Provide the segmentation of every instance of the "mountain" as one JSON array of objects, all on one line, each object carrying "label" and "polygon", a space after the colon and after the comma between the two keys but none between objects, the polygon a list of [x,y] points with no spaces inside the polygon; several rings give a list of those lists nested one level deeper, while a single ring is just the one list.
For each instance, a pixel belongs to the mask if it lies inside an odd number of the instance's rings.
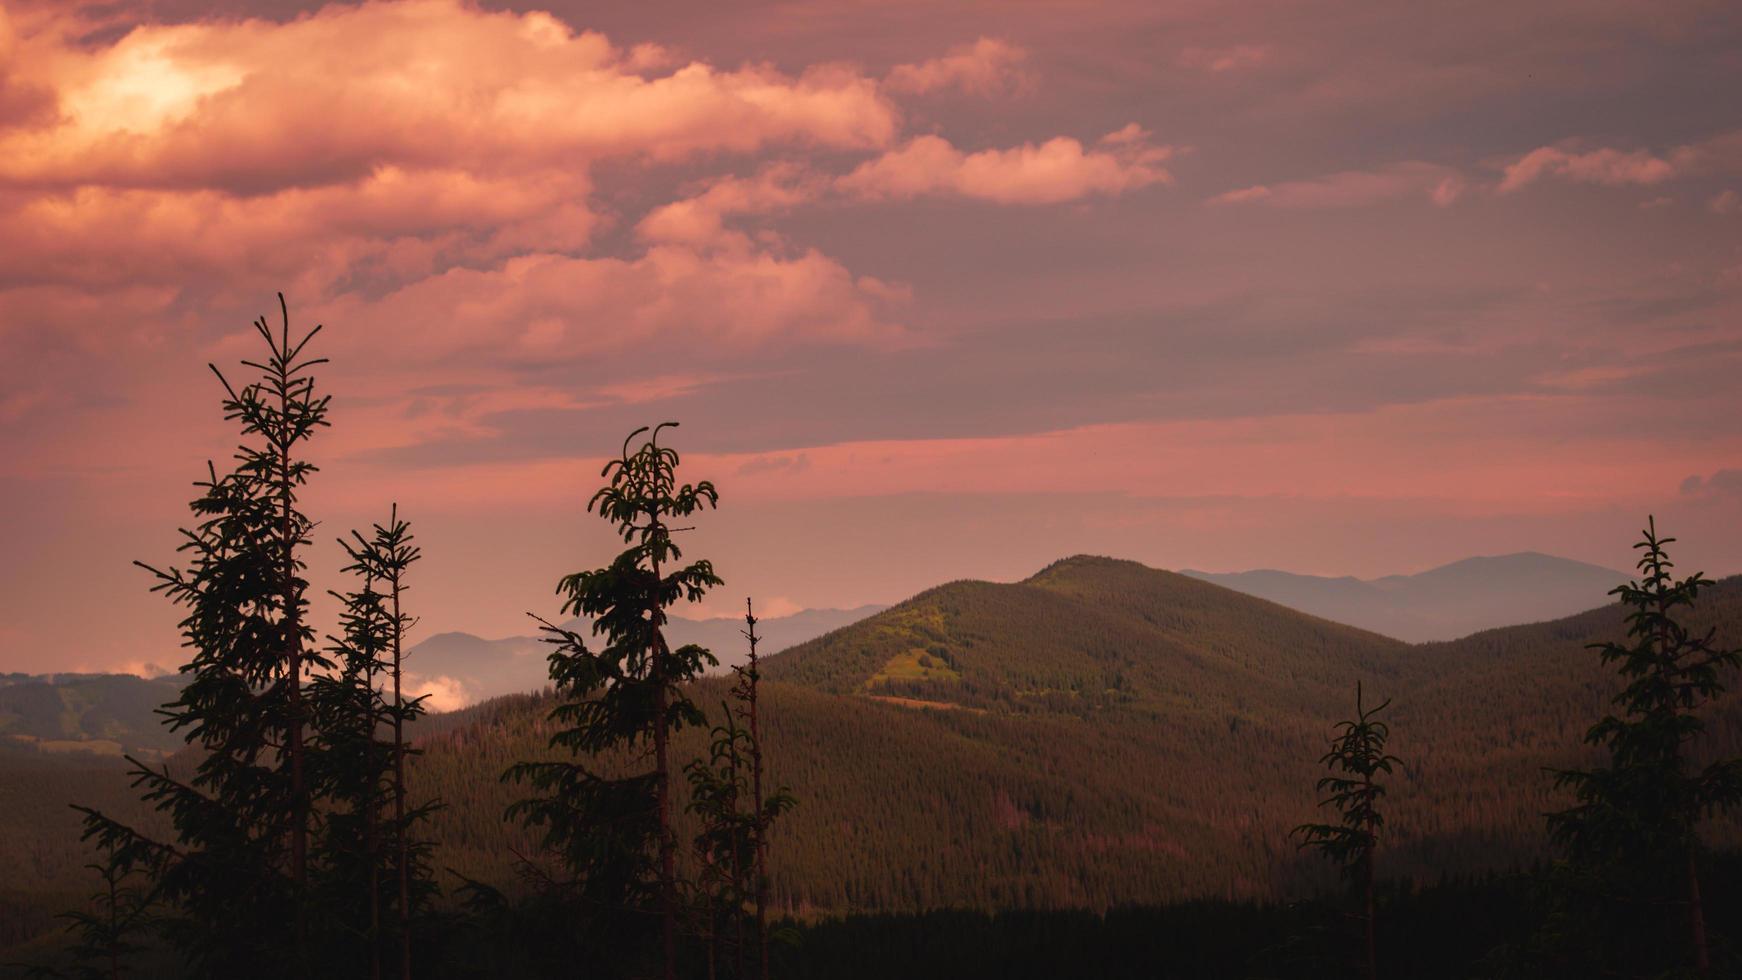
[{"label": "mountain", "polygon": [[[1277,899],[1335,885],[1322,863],[1296,851],[1288,830],[1316,814],[1318,761],[1336,721],[1351,714],[1357,681],[1370,701],[1392,698],[1393,751],[1405,760],[1391,788],[1385,874],[1422,880],[1526,865],[1548,854],[1541,814],[1566,803],[1543,770],[1591,760],[1581,735],[1605,712],[1619,684],[1585,644],[1621,635],[1622,609],[1610,604],[1562,620],[1483,632],[1454,642],[1413,645],[1327,621],[1189,577],[1108,559],[1078,556],[1016,583],[953,582],[773,657],[766,663],[766,740],[775,779],[790,785],[802,803],[784,822],[771,866],[777,895],[786,908],[839,911],[1111,906],[1210,897]],[[494,702],[444,718],[426,732],[418,779],[454,804],[436,817],[450,867],[494,881],[510,880],[502,854],[537,846],[533,836],[496,820],[516,791],[490,779],[513,761],[545,752],[547,699],[523,698]],[[1742,578],[1731,578],[1706,592],[1693,623],[1742,640]],[[1742,756],[1742,696],[1733,696],[1711,716],[1710,751]],[[695,700],[715,711],[724,683],[699,684]],[[1735,822],[1713,828],[1714,842],[1742,845]],[[678,745],[680,756],[701,751],[701,732],[689,731]]]},{"label": "mountain", "polygon": [[[433,635],[408,648],[405,661],[411,690],[431,694],[430,706],[438,710],[450,710],[493,697],[539,690],[548,683],[547,656],[551,648],[535,634],[490,640],[460,631]],[[811,609],[780,617],[770,617],[757,621],[762,653],[772,653],[835,630],[884,609],[880,606],[869,605],[850,609]],[[712,650],[722,667],[741,662],[746,655],[742,617],[695,619],[673,616],[668,624],[667,637],[672,646],[695,643]],[[579,620],[567,622],[564,627],[583,631]]]},{"label": "mountain", "polygon": [[1586,609],[1612,588],[1628,580],[1627,573],[1544,554],[1526,552],[1494,557],[1470,558],[1413,575],[1394,575],[1368,580],[1346,577],[1323,577],[1272,570],[1220,573],[1186,570],[1182,574],[1285,605],[1291,608],[1412,642],[1449,640],[1486,629],[1556,618]]},{"label": "mountain", "polygon": [[[1590,761],[1583,731],[1607,711],[1618,680],[1585,645],[1622,633],[1622,610],[1596,593],[1592,610],[1550,622],[1485,631],[1456,641],[1411,645],[1185,576],[1112,559],[1076,556],[1017,583],[952,582],[768,658],[763,705],[772,781],[790,786],[800,805],[780,823],[770,860],[778,906],[796,912],[911,911],[946,907],[1095,909],[1206,897],[1278,900],[1336,886],[1324,863],[1295,849],[1288,830],[1317,815],[1319,760],[1335,722],[1351,713],[1357,681],[1371,703],[1391,698],[1392,751],[1404,760],[1392,782],[1382,874],[1419,881],[1526,865],[1549,855],[1541,814],[1567,803],[1543,770]],[[513,888],[512,855],[537,853],[536,835],[500,819],[520,790],[498,778],[511,762],[547,754],[549,697],[518,694],[424,720],[417,731],[414,790],[446,801],[431,823],[439,867]],[[132,815],[140,810],[119,773],[90,767],[48,782],[0,760],[0,877],[21,895],[74,894],[87,886],[72,799]],[[1703,594],[1690,624],[1742,644],[1742,577],[1722,581]],[[1710,713],[1706,752],[1742,756],[1742,690]],[[695,686],[695,701],[715,715],[728,683],[712,677]],[[687,728],[673,744],[678,759],[699,756],[707,733]],[[1707,839],[1720,846],[1742,846],[1742,828],[1733,821],[1712,826]]]},{"label": "mountain", "polygon": [[155,709],[179,696],[180,684],[173,678],[143,679],[130,674],[66,674],[40,675],[0,674],[0,751],[43,753],[89,753],[118,756],[125,752],[157,759],[181,746],[182,738],[164,729]]}]

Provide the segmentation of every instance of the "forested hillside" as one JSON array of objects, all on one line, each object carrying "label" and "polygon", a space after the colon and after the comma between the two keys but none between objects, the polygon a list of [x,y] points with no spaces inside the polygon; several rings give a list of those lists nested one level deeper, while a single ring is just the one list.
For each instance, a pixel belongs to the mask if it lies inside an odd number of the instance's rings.
[{"label": "forested hillside", "polygon": [[[1620,608],[1608,606],[1555,622],[1490,631],[1455,642],[1412,646],[1294,612],[1220,587],[1128,562],[1080,557],[1058,562],[1022,583],[953,582],[768,660],[764,727],[774,780],[795,787],[803,804],[784,819],[771,859],[776,903],[795,912],[952,908],[1099,908],[1200,898],[1283,898],[1330,886],[1329,871],[1294,848],[1288,830],[1313,814],[1317,755],[1360,678],[1371,693],[1394,698],[1392,749],[1406,761],[1393,787],[1385,873],[1427,882],[1452,874],[1527,865],[1548,855],[1541,813],[1561,804],[1542,768],[1580,760],[1583,729],[1604,713],[1617,680],[1584,645],[1620,632]],[[498,780],[511,762],[546,754],[548,699],[527,694],[420,721],[413,785],[448,804],[431,819],[442,868],[512,887],[514,856],[536,854],[533,837],[500,818],[516,791]],[[82,768],[53,776],[13,766],[4,771],[0,860],[17,884],[12,900],[36,888],[67,897],[82,887],[76,817],[50,795],[138,812],[117,769]],[[1697,622],[1742,635],[1742,578],[1727,579],[1702,596]],[[1742,698],[1732,697],[1712,723],[1707,751],[1742,754]],[[695,700],[717,716],[725,682],[700,682]],[[700,732],[688,729],[674,748],[681,758],[700,753]],[[1715,843],[1742,844],[1734,826],[1714,827]]]},{"label": "forested hillside", "polygon": [[[1410,646],[1313,618],[1211,585],[1126,562],[1076,557],[1019,584],[952,583],[769,660],[767,739],[775,777],[802,791],[803,805],[787,818],[774,859],[775,894],[789,908],[910,910],[939,907],[1092,907],[1196,897],[1279,897],[1330,883],[1325,870],[1297,853],[1287,832],[1314,811],[1315,760],[1358,680],[1394,701],[1394,751],[1407,762],[1395,784],[1386,868],[1418,878],[1528,864],[1548,854],[1540,814],[1560,804],[1542,767],[1581,760],[1583,730],[1606,711],[1617,682],[1584,644],[1620,633],[1620,609],[1609,606],[1556,622],[1492,631],[1452,643]],[[530,840],[507,840],[496,816],[512,794],[490,778],[509,761],[542,751],[544,701],[518,697],[430,723],[418,778],[452,804],[435,821],[452,860],[469,872],[502,879],[506,842],[524,852]],[[1700,620],[1742,633],[1742,577],[1715,586],[1702,600]],[[1705,749],[1734,756],[1742,747],[1742,699],[1731,698],[1713,724]],[[712,708],[724,690],[705,683],[696,700]],[[1715,839],[1742,843],[1730,827]]]},{"label": "forested hillside", "polygon": [[176,696],[181,686],[175,677],[146,679],[127,674],[66,674],[43,676],[0,675],[0,752],[72,752],[117,756],[126,751],[152,759],[180,747],[183,739],[164,728],[156,709]]}]

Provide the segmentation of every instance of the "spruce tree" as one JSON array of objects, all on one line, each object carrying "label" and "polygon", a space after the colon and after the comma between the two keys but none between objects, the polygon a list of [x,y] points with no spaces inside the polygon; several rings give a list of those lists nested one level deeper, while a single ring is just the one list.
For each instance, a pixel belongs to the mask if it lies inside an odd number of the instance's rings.
[{"label": "spruce tree", "polygon": [[[405,769],[408,746],[404,726],[424,714],[423,698],[406,698],[403,686],[403,638],[415,620],[402,607],[408,569],[422,557],[408,525],[393,506],[388,524],[375,524],[368,536],[358,531],[339,541],[351,562],[342,570],[362,579],[359,590],[335,595],[343,601],[343,637],[333,638],[333,651],[341,666],[340,673],[317,679],[311,686],[311,698],[322,706],[324,792],[337,804],[326,821],[323,876],[328,880],[328,916],[336,919],[333,932],[344,937],[357,934],[356,922],[363,921],[370,976],[381,977],[386,935],[393,935],[398,976],[410,977],[412,920],[422,913],[435,889],[426,860],[429,844],[418,837],[417,828],[439,804],[409,805]],[[334,962],[355,962],[348,951],[335,953]],[[394,881],[392,896],[383,896],[383,880]],[[383,920],[389,912],[394,920],[390,931]]]},{"label": "spruce tree", "polygon": [[758,620],[754,615],[751,600],[747,597],[744,635],[748,644],[747,663],[733,667],[737,678],[732,693],[739,706],[738,714],[745,721],[751,776],[751,798],[755,807],[749,829],[751,834],[752,884],[758,957],[758,976],[763,980],[769,980],[769,961],[767,911],[769,880],[767,870],[768,839],[772,821],[796,805],[796,800],[784,785],[770,795],[763,795],[765,763],[760,724],[759,697],[760,666],[756,628]]},{"label": "spruce tree", "polygon": [[[571,760],[518,763],[503,778],[529,784],[538,795],[511,805],[508,815],[542,831],[545,845],[555,851],[573,877],[567,884],[591,911],[608,915],[626,909],[647,908],[658,915],[660,959],[665,980],[675,977],[680,900],[672,822],[670,736],[682,727],[706,722],[682,688],[716,660],[696,644],[671,649],[663,636],[669,608],[682,600],[696,601],[721,582],[706,559],[675,567],[681,556],[671,523],[718,504],[712,483],[677,484],[678,453],[658,442],[670,422],[629,434],[618,457],[607,463],[600,474],[608,481],[589,501],[588,509],[612,524],[627,546],[608,567],[566,575],[557,586],[565,615],[590,619],[592,635],[604,638],[594,651],[579,632],[540,621],[555,649],[548,659],[559,702],[549,716],[559,727],[549,745],[569,751]],[[581,757],[635,753],[643,766],[651,746],[651,768],[610,777]],[[632,451],[631,444],[646,432],[648,438]]]},{"label": "spruce tree", "polygon": [[759,729],[759,664],[753,607],[747,598],[744,635],[750,648],[746,663],[732,666],[736,679],[730,693],[732,704],[721,703],[723,722],[712,728],[709,759],[693,761],[686,769],[692,792],[691,810],[702,819],[702,828],[694,842],[701,870],[698,893],[709,942],[710,977],[718,951],[729,937],[734,978],[750,977],[748,931],[755,929],[756,976],[768,977],[767,886],[766,861],[767,839],[772,822],[797,803],[784,786],[763,797],[763,753]]},{"label": "spruce tree", "polygon": [[[1666,547],[1676,539],[1659,536],[1651,517],[1637,548],[1640,578],[1612,590],[1628,610],[1626,640],[1591,645],[1605,664],[1614,664],[1627,685],[1612,701],[1621,711],[1602,718],[1586,732],[1586,743],[1608,750],[1607,766],[1555,771],[1556,786],[1574,790],[1578,804],[1548,816],[1550,830],[1575,864],[1603,892],[1636,908],[1644,901],[1679,902],[1686,907],[1684,962],[1703,975],[1711,971],[1711,955],[1700,885],[1698,824],[1702,818],[1731,808],[1742,798],[1742,759],[1716,761],[1696,770],[1691,758],[1693,745],[1705,729],[1699,713],[1724,692],[1723,674],[1742,664],[1742,651],[1719,646],[1714,629],[1701,633],[1690,629],[1683,620],[1710,581],[1698,573],[1677,581]],[[1634,949],[1659,946],[1641,939],[1638,915],[1627,915],[1634,920]]]},{"label": "spruce tree", "polygon": [[174,823],[175,842],[156,841],[95,811],[86,810],[85,836],[111,853],[120,868],[146,870],[167,906],[166,933],[198,975],[217,977],[307,975],[307,856],[312,808],[307,777],[303,684],[306,673],[331,666],[310,644],[301,552],[313,524],[298,509],[298,494],[316,468],[302,456],[306,444],[326,422],[328,396],[318,395],[310,369],[324,362],[303,353],[321,327],[293,339],[286,305],[280,294],[282,325],[275,331],[262,317],[253,325],[268,349],[264,360],[242,362],[260,377],[237,389],[212,365],[225,391],[224,416],[239,425],[243,438],[230,471],[220,476],[212,464],[191,507],[198,523],[182,532],[189,565],[164,569],[139,563],[157,578],[156,590],[188,611],[180,627],[190,653],[182,695],[162,709],[172,730],[181,731],[200,756],[191,777],[131,760],[134,786]]},{"label": "spruce tree", "polygon": [[1389,699],[1372,709],[1364,708],[1362,689],[1358,682],[1355,719],[1342,721],[1328,751],[1319,761],[1333,773],[1317,780],[1317,791],[1329,794],[1319,805],[1333,807],[1341,817],[1338,823],[1301,824],[1293,830],[1301,848],[1314,848],[1339,867],[1357,888],[1362,904],[1364,974],[1371,980],[1377,976],[1375,893],[1375,854],[1385,820],[1378,806],[1387,789],[1376,777],[1391,774],[1393,765],[1402,761],[1384,751],[1390,734],[1388,725],[1375,717],[1390,704]]},{"label": "spruce tree", "polygon": [[[87,865],[102,880],[103,888],[92,896],[90,909],[65,914],[75,938],[70,951],[78,966],[74,975],[82,980],[118,980],[133,973],[126,960],[144,948],[143,934],[150,928],[153,911],[152,895],[148,889],[131,880],[137,873],[117,860],[113,848],[106,848],[103,861]],[[60,977],[59,971],[42,971]]]}]

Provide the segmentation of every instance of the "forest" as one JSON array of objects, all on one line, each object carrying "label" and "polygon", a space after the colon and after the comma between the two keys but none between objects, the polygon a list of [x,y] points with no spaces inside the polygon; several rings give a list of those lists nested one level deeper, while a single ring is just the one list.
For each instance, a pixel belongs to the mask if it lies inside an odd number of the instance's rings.
[{"label": "forest", "polygon": [[[212,373],[241,448],[200,475],[177,556],[137,562],[148,586],[179,608],[187,661],[174,681],[29,692],[8,709],[49,719],[72,709],[129,742],[99,755],[12,744],[0,761],[0,971],[22,977],[1061,977],[1713,977],[1742,975],[1742,705],[1724,693],[1742,662],[1742,577],[1715,581],[1674,568],[1674,539],[1644,515],[1636,576],[1574,617],[1412,645],[1134,562],[1079,554],[1013,583],[953,581],[786,651],[758,650],[756,605],[745,599],[742,662],[720,671],[723,651],[667,643],[666,618],[726,586],[712,562],[684,551],[682,531],[730,501],[730,490],[683,470],[674,422],[632,431],[580,498],[619,535],[619,553],[581,556],[554,588],[561,616],[540,622],[550,664],[546,688],[438,715],[402,684],[424,553],[411,515],[382,500],[380,524],[336,533],[302,510],[302,490],[319,476],[307,448],[334,420],[332,396],[318,385],[320,328],[295,332],[281,295],[279,322],[257,321],[258,359]],[[315,533],[338,536],[347,557],[337,622],[310,622],[308,553]],[[127,726],[147,702],[162,718],[148,739]]]}]

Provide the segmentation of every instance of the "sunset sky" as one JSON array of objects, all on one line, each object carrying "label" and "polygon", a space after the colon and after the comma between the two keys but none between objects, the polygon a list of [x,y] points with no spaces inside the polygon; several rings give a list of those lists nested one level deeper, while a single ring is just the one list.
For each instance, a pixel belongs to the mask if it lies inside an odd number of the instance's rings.
[{"label": "sunset sky", "polygon": [[1019,578],[1071,552],[1108,553],[1162,567],[1368,575],[1413,571],[1466,556],[1533,549],[1622,568],[1648,512],[1677,537],[1683,571],[1742,573],[1742,11],[1734,3],[1479,0],[1470,4],[1126,2],[561,3],[528,7],[417,0],[341,5],[27,1],[0,10],[0,670],[46,671],[178,664],[176,616],[131,561],[170,562],[196,477],[235,445],[209,370],[257,353],[248,323],[287,295],[294,325],[321,323],[333,427],[318,437],[307,511],[322,523],[310,561],[319,588],[337,587],[335,537],[400,505],[426,549],[412,596],[424,632],[526,633],[525,611],[553,614],[556,577],[610,560],[613,538],[584,508],[602,459],[636,426],[676,418],[685,476],[717,482],[722,503],[687,540],[728,582],[706,611],[732,613],[751,594],[770,612],[893,601],[953,577]]}]

